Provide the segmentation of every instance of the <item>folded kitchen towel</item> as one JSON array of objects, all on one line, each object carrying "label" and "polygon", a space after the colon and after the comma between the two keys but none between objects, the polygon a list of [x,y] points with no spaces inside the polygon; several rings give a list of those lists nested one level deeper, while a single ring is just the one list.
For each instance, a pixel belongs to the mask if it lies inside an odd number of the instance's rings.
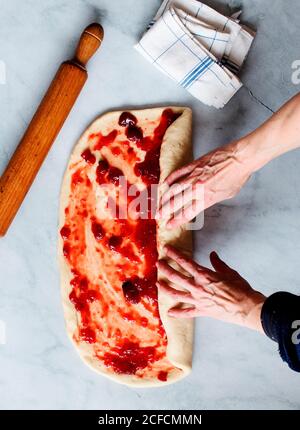
[{"label": "folded kitchen towel", "polygon": [[238,13],[228,17],[221,14],[197,0],[164,0],[154,19],[151,23],[148,30],[137,45],[136,49],[164,73],[184,87],[194,96],[207,105],[222,108],[241,87],[242,83],[236,75],[240,69],[247,55],[255,35],[254,32],[239,23]]}]

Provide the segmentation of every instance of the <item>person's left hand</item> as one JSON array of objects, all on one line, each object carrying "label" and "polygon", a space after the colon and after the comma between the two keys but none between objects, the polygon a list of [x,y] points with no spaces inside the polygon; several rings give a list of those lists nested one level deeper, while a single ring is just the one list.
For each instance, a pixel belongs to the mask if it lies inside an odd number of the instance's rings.
[{"label": "person's left hand", "polygon": [[169,315],[175,317],[182,318],[188,318],[200,316],[205,316],[254,329],[258,331],[263,331],[260,317],[262,306],[266,298],[264,295],[254,290],[245,279],[244,279],[234,270],[221,260],[215,252],[211,253],[210,258],[214,270],[201,266],[192,260],[187,258],[173,247],[165,247],[166,255],[170,260],[176,262],[188,275],[184,275],[172,267],[164,260],[159,261],[158,266],[159,272],[164,275],[168,282],[161,280],[157,283],[157,287],[165,294],[173,298],[175,302],[179,302],[191,305],[187,308],[175,307],[169,310]]}]

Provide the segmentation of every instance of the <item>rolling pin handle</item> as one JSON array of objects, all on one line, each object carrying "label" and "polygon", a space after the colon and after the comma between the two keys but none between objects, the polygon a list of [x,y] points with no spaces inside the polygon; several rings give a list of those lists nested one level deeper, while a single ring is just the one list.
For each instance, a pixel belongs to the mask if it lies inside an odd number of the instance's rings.
[{"label": "rolling pin handle", "polygon": [[94,23],[86,27],[81,36],[76,50],[75,57],[73,61],[85,67],[87,63],[90,59],[96,52],[100,46],[102,42],[104,35],[104,31],[102,26],[98,23]]}]

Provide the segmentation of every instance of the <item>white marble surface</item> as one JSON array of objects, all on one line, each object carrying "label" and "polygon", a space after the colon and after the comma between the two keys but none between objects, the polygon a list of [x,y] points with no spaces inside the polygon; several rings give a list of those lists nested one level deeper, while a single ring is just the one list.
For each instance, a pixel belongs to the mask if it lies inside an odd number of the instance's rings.
[{"label": "white marble surface", "polygon": [[[259,334],[206,319],[197,320],[197,326],[193,374],[183,381],[167,388],[146,391],[122,387],[95,374],[82,364],[66,336],[60,299],[59,280],[56,258],[56,238],[58,199],[62,176],[73,144],[83,130],[95,116],[110,108],[175,103],[192,106],[194,113],[194,145],[196,156],[244,134],[260,124],[270,113],[243,88],[222,112],[206,108],[147,63],[132,47],[159,5],[160,0],[0,0],[0,59],[6,63],[7,85],[0,85],[0,166],[1,172],[15,148],[59,63],[72,55],[78,33],[90,22],[100,19],[106,30],[105,40],[101,51],[90,63],[90,79],[42,168],[7,236],[0,240],[0,319],[6,323],[7,343],[0,346],[0,409],[57,408],[67,409],[166,408],[178,409],[263,408],[300,409],[300,375],[292,372],[280,360],[274,343]],[[206,264],[209,252],[215,248],[257,288],[268,294],[282,289],[297,293],[300,289],[299,257],[300,253],[300,193],[299,174],[300,154],[300,150],[276,160],[252,178],[240,195],[231,201],[207,210],[204,229],[196,233],[197,258]],[[298,23],[300,5],[298,0],[272,2],[268,0],[208,1],[209,4],[219,4],[222,11],[243,4],[244,20],[258,29],[258,35],[243,72],[243,81],[261,101],[274,110],[300,89],[291,83],[291,63],[300,57]]]}]

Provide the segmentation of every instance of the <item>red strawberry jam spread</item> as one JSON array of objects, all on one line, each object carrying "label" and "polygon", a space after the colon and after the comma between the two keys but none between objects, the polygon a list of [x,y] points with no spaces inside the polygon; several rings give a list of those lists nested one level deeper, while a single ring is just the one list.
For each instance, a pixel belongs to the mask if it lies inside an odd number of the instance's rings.
[{"label": "red strawberry jam spread", "polygon": [[[159,160],[162,141],[166,130],[178,116],[170,109],[166,109],[158,119],[140,124],[135,116],[128,112],[123,112],[117,122],[111,124],[111,128],[102,133],[90,134],[87,146],[81,154],[81,162],[70,165],[71,173],[71,184],[68,205],[65,211],[65,222],[60,231],[62,240],[63,254],[70,268],[72,275],[69,298],[78,314],[78,329],[74,335],[75,342],[84,342],[91,345],[94,355],[112,373],[131,375],[141,378],[156,378],[161,381],[167,381],[169,373],[176,369],[166,357],[167,339],[159,314],[156,283],[157,277],[156,263],[158,259],[156,231],[156,222],[151,215],[150,201],[156,198],[152,196],[147,198],[146,217],[132,216],[128,209],[130,203],[150,190],[151,185],[159,183],[160,169]],[[121,184],[127,186],[124,194]],[[112,216],[112,207],[118,213]]]}]

